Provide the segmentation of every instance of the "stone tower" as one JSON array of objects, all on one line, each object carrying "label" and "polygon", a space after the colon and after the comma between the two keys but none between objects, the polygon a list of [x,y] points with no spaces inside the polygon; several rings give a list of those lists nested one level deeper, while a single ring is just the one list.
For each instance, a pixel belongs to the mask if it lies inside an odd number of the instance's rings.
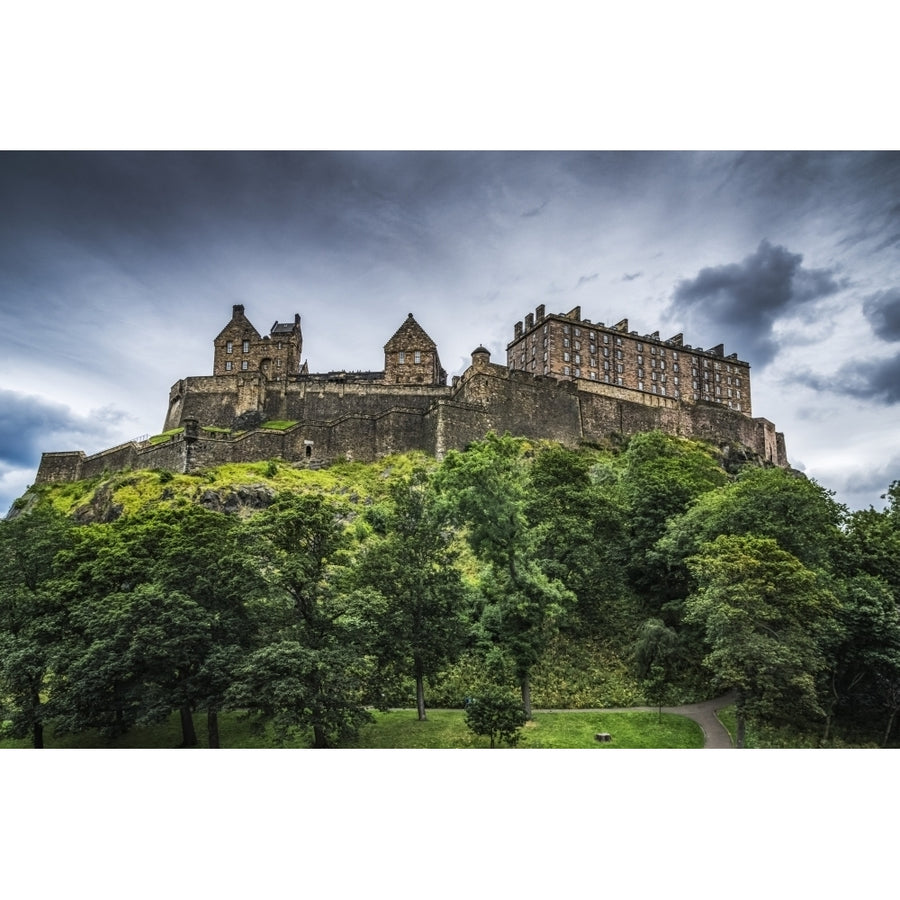
[{"label": "stone tower", "polygon": [[385,356],[384,377],[384,384],[430,385],[437,386],[446,386],[446,372],[442,369],[435,343],[421,327],[410,313],[405,321],[384,347]]}]

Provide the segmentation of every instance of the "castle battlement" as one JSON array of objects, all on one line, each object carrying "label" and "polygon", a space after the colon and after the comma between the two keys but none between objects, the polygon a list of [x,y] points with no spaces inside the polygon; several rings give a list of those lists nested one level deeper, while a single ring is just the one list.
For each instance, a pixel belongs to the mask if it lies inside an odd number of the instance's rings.
[{"label": "castle battlement", "polygon": [[[279,458],[302,465],[350,458],[366,462],[393,453],[420,450],[440,457],[493,431],[575,446],[583,442],[602,443],[653,430],[724,444],[739,444],[760,459],[779,466],[788,466],[783,436],[768,419],[751,417],[749,364],[725,353],[722,345],[706,350],[685,345],[681,333],[667,340],[629,331],[627,318],[611,327],[582,318],[579,306],[565,314],[547,314],[543,305],[515,324],[505,366],[492,362],[488,348],[476,347],[469,367],[448,386],[435,343],[410,314],[384,346],[384,371],[310,373],[302,357],[300,315],[291,323],[276,323],[262,336],[247,319],[242,305],[235,305],[230,321],[214,339],[213,374],[182,378],[171,387],[163,432],[176,432],[164,443],[127,443],[87,457],[82,451],[43,453],[37,482],[72,480],[130,468],[163,468],[186,473],[219,464]],[[279,429],[259,427],[273,421],[287,423]]]}]

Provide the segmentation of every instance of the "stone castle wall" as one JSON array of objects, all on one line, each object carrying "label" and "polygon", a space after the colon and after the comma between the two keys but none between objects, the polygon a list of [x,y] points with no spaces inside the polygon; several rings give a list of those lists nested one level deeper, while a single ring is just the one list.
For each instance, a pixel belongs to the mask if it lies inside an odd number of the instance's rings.
[{"label": "stone castle wall", "polygon": [[[472,366],[450,387],[435,385],[391,385],[380,382],[302,377],[276,384],[257,374],[184,378],[172,387],[165,427],[168,432],[194,419],[194,429],[159,445],[127,443],[91,456],[78,452],[43,454],[37,482],[75,480],[118,470],[163,468],[178,472],[190,472],[218,464],[279,458],[300,464],[345,459],[369,461],[391,454],[418,449],[441,457],[450,449],[459,449],[493,431],[575,446],[582,442],[602,443],[655,429],[685,437],[743,445],[759,457],[780,466],[788,466],[784,438],[768,420],[750,417],[717,403],[687,402],[609,385],[536,376],[490,363],[487,351],[474,353]],[[223,435],[204,431],[196,425],[229,428],[245,413],[257,413],[260,420],[285,420],[297,423],[282,431],[250,427],[244,433]]]}]

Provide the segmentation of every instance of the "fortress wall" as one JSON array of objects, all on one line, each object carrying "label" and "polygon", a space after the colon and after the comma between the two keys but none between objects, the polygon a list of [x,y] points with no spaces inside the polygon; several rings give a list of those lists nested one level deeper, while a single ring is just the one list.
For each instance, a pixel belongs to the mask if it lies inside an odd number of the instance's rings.
[{"label": "fortress wall", "polygon": [[236,416],[241,413],[259,408],[263,391],[261,377],[253,372],[237,376],[200,376],[183,379],[175,384],[170,391],[169,407],[163,429],[167,431],[179,427],[183,418],[195,418],[203,426],[231,427]]},{"label": "fortress wall", "polygon": [[150,469],[156,468],[165,469],[175,472],[182,472],[184,468],[185,449],[186,445],[182,437],[178,435],[173,439],[163,443],[140,448],[136,455],[134,466],[139,468]]},{"label": "fortress wall", "polygon": [[85,454],[81,450],[66,452],[43,452],[36,476],[35,483],[43,483],[73,481],[81,479],[81,469]]},{"label": "fortress wall", "polygon": [[[370,461],[376,459],[376,420],[372,417],[347,416],[330,426],[318,426],[321,437],[317,439],[315,429],[307,429],[311,437],[305,438],[314,441],[311,459],[324,459],[352,458],[359,461]],[[305,453],[305,446],[300,449],[299,460]]]},{"label": "fortress wall", "polygon": [[138,448],[134,442],[129,442],[84,458],[78,478],[87,479],[101,475],[106,471],[112,472],[130,469],[136,466],[138,459]]},{"label": "fortress wall", "polygon": [[396,406],[426,410],[435,400],[449,396],[450,390],[445,387],[390,385],[378,383],[363,383],[321,382],[300,380],[286,384],[283,408],[287,419],[328,422],[337,420],[347,415],[364,416],[378,416],[391,407]]},{"label": "fortress wall", "polygon": [[503,427],[504,423],[495,419],[481,408],[468,406],[451,400],[437,405],[428,416],[425,425],[432,440],[430,452],[441,459],[450,450],[463,450],[470,442],[483,439],[490,430],[503,434],[507,429]]},{"label": "fortress wall", "polygon": [[[505,432],[534,439],[555,440],[569,444],[580,439],[581,432],[579,404],[574,384],[561,382],[552,379],[536,378],[529,374],[509,372],[504,366],[481,366],[461,381],[453,401],[469,407],[480,408],[484,411],[481,417],[481,438],[489,429],[501,434]],[[453,446],[464,445],[469,440],[453,441],[449,431],[447,435]]]},{"label": "fortress wall", "polygon": [[423,413],[418,411],[395,409],[380,417],[376,421],[375,438],[376,436],[375,450],[377,457],[414,450],[424,450],[432,453],[434,448],[425,441],[429,429],[425,426]]}]

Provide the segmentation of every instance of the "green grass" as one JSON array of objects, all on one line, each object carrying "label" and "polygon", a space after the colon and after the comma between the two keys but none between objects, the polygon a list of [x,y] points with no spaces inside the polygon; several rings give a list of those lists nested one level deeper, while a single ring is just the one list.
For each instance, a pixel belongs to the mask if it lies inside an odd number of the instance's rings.
[{"label": "green grass", "polygon": [[162,433],[157,435],[151,436],[147,441],[152,445],[163,443],[169,440],[174,436],[178,434],[183,433],[184,429],[182,426]]},{"label": "green grass", "polygon": [[[699,748],[703,746],[703,732],[696,723],[684,717],[664,714],[660,721],[656,713],[644,712],[592,713],[594,712],[535,712],[533,721],[522,728],[519,749],[602,749]],[[489,747],[489,739],[472,734],[466,726],[463,712],[458,710],[430,710],[426,722],[419,722],[413,709],[376,713],[376,723],[362,727],[357,747],[388,749],[412,748],[457,749]],[[612,734],[612,742],[600,744],[593,736],[601,731]]]},{"label": "green grass", "polygon": [[266,429],[283,430],[287,429],[297,424],[299,420],[269,420],[261,424],[260,428]]},{"label": "green grass", "polygon": [[[536,712],[534,720],[523,728],[519,745],[523,749],[615,749],[698,748],[703,746],[703,732],[696,723],[684,717],[664,714],[660,720],[655,712],[595,713],[591,712]],[[418,722],[414,709],[375,713],[375,722],[362,728],[355,748],[380,749],[481,749],[489,747],[489,739],[473,735],[466,726],[463,712],[459,710],[430,710],[426,722]],[[45,736],[45,747],[63,749],[157,749],[176,748],[181,742],[180,720],[174,713],[165,723],[131,730],[117,739],[106,738],[94,732],[57,736],[50,731]],[[224,713],[219,716],[222,748],[243,749],[263,749],[277,746],[271,732],[257,734],[252,731],[248,721],[236,713]],[[195,715],[195,722],[200,748],[207,747],[205,715]],[[0,749],[26,748],[31,745],[27,739],[17,740],[0,738]],[[311,743],[308,735],[302,735],[284,745],[289,748],[305,748]],[[593,737],[598,731],[612,734],[612,742],[601,744]]]}]

